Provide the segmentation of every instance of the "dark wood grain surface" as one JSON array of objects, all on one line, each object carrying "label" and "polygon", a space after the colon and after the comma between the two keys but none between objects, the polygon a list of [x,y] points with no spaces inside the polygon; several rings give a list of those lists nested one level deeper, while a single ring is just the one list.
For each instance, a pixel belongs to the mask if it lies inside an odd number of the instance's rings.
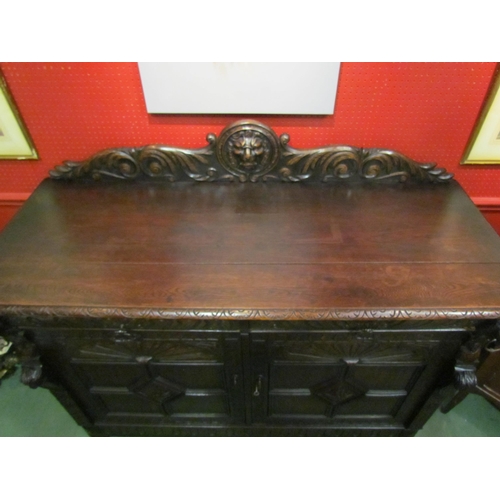
[{"label": "dark wood grain surface", "polygon": [[276,184],[108,183],[69,183],[45,180],[0,236],[0,307],[20,306],[25,309],[41,307],[104,308],[143,308],[212,313],[242,309],[257,318],[259,309],[290,311],[299,310],[312,320],[316,311],[357,310],[380,311],[434,310],[434,316],[473,313],[500,317],[500,239],[456,182],[434,185],[378,185]]}]

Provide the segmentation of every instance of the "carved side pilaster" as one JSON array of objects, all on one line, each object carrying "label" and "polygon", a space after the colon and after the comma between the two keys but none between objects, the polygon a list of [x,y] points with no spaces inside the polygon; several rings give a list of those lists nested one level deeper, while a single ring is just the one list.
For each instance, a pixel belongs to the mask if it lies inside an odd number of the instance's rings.
[{"label": "carved side pilaster", "polygon": [[500,320],[484,328],[478,334],[478,335],[462,346],[456,360],[454,378],[455,376],[455,385],[458,390],[472,391],[478,384],[477,373],[477,369],[485,360],[488,356],[489,352],[489,346],[493,345],[500,337]]},{"label": "carved side pilaster", "polygon": [[27,339],[24,331],[20,331],[3,327],[2,332],[3,335],[0,339],[0,378],[8,372],[17,366],[21,366],[21,373],[20,378],[22,383],[32,388],[40,386],[42,382],[42,366],[39,353],[34,343]]},{"label": "carved side pilaster", "polygon": [[15,368],[16,364],[16,359],[11,350],[12,343],[3,337],[0,336],[0,383],[2,378]]},{"label": "carved side pilaster", "polygon": [[481,332],[474,338],[462,346],[456,359],[454,373],[454,383],[456,391],[452,398],[441,406],[442,413],[447,413],[463,400],[470,393],[477,393],[481,386],[481,382],[478,378],[477,372],[479,367],[483,370],[484,363],[488,361],[488,355],[491,354],[491,348],[495,346],[497,341],[500,336],[500,321],[497,321],[491,325],[481,328]]},{"label": "carved side pilaster", "polygon": [[454,380],[456,388],[460,390],[472,390],[477,384],[477,375],[476,373],[480,358],[482,349],[482,343],[478,341],[474,340],[462,345],[455,364]]},{"label": "carved side pilaster", "polygon": [[42,382],[42,364],[40,360],[40,355],[35,345],[31,342],[25,339],[17,346],[16,351],[21,369],[21,382],[31,388],[36,388],[40,386]]}]

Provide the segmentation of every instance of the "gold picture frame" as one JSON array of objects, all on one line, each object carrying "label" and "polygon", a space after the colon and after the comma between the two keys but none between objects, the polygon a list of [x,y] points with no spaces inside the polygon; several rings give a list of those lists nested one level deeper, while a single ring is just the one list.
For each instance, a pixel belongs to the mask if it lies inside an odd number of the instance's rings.
[{"label": "gold picture frame", "polygon": [[473,164],[500,164],[500,65],[497,64],[487,96],[479,117],[475,125],[460,163],[464,165]]},{"label": "gold picture frame", "polygon": [[14,159],[21,160],[38,159],[38,155],[32,140],[15,103],[13,98],[8,89],[8,87],[2,73],[0,71],[0,159],[10,160]]}]

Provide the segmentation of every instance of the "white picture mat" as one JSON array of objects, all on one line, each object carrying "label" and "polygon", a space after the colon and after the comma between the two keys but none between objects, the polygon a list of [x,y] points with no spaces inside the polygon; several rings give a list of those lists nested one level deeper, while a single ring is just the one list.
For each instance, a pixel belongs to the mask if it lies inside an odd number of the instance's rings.
[{"label": "white picture mat", "polygon": [[322,115],[333,114],[339,77],[340,63],[166,63],[138,63],[148,113],[195,114],[303,114]]},{"label": "white picture mat", "polygon": [[33,153],[31,146],[26,139],[8,100],[4,93],[0,90],[0,156],[9,157],[17,157],[21,159],[24,157],[31,157]]},{"label": "white picture mat", "polygon": [[480,163],[500,163],[500,91],[497,91],[489,109],[486,117],[477,136],[474,144],[469,153],[467,161],[469,163],[475,162]]}]

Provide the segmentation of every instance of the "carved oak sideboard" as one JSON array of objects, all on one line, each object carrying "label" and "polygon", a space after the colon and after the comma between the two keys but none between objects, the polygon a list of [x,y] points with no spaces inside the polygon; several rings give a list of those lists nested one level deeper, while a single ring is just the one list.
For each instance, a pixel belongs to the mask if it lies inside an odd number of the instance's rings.
[{"label": "carved oak sideboard", "polygon": [[450,174],[432,164],[421,164],[393,151],[336,146],[305,150],[291,148],[288,135],[277,136],[273,130],[253,120],[229,124],[218,137],[209,133],[207,146],[196,151],[159,145],[103,151],[82,162],[67,162],[53,169],[0,236],[0,334],[14,344],[22,366],[22,380],[30,386],[47,386],[77,421],[93,435],[361,435],[413,435],[440,404],[450,384],[472,385],[475,381],[474,364],[467,355],[497,338],[500,313],[500,239]]}]

